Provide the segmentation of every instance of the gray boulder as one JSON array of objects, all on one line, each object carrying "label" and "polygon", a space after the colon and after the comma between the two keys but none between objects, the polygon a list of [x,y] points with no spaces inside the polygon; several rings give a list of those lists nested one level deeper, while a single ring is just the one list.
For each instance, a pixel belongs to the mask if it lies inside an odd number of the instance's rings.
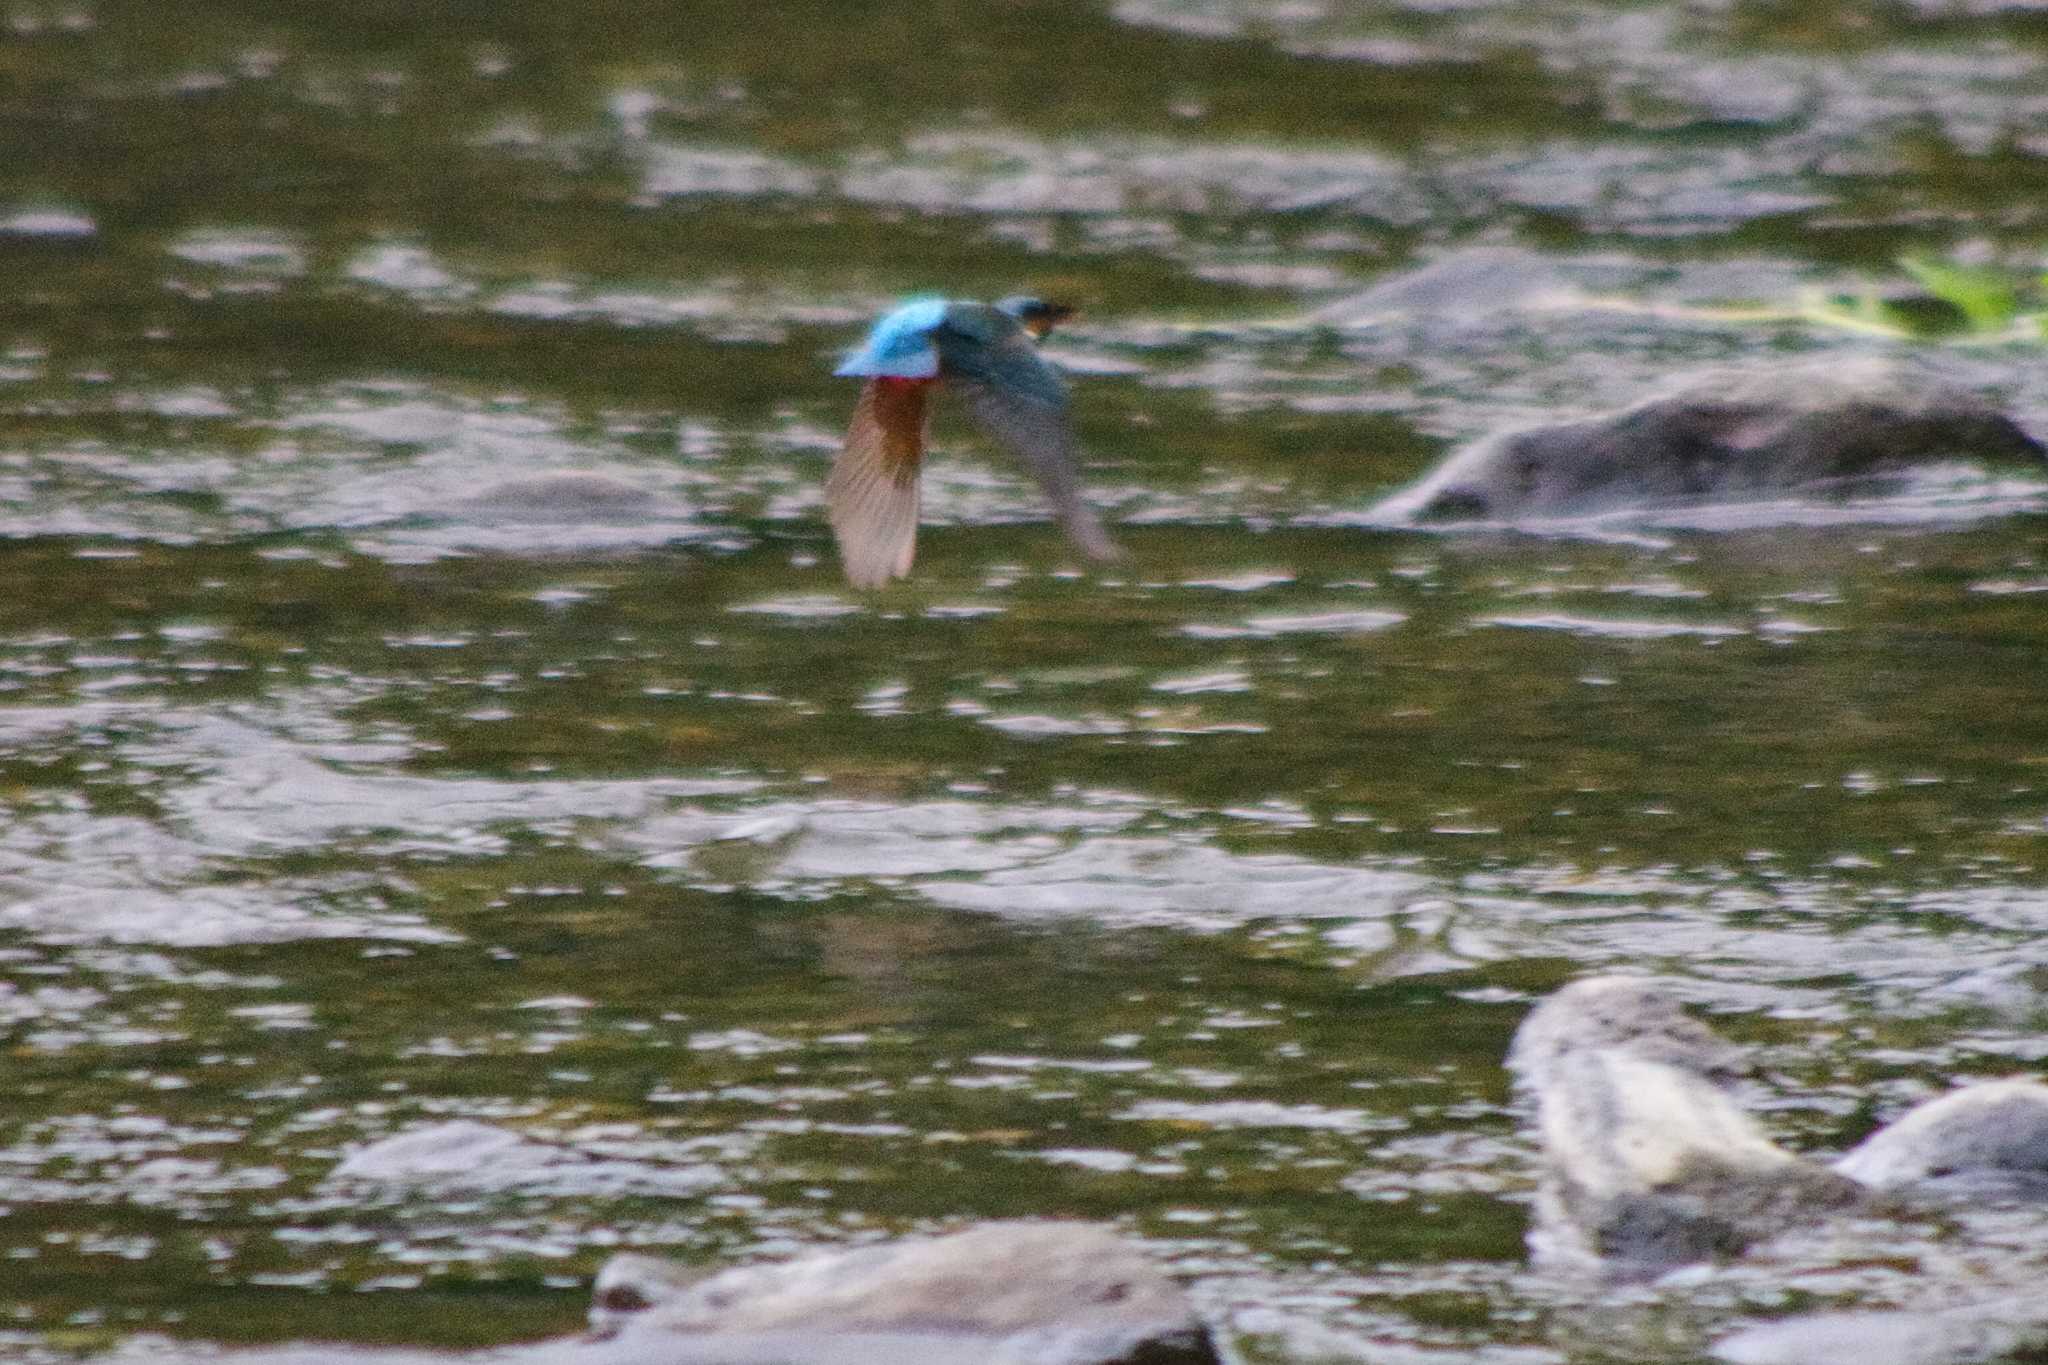
[{"label": "gray boulder", "polygon": [[[1506,1061],[1533,1110],[1543,1157],[1530,1243],[1535,1259],[1629,1279],[1733,1255],[1775,1235],[1847,1210],[1888,1217],[1908,1211],[1892,1192],[1921,1199],[1977,1201],[2048,1197],[2048,1086],[2021,1078],[1974,1084],[1915,1107],[1828,1168],[1778,1147],[1739,1107],[1733,1088],[1743,1068],[1741,1052],[1683,1013],[1667,987],[1651,978],[1608,976],[1579,980],[1538,1003],[1519,1027]],[[1801,1315],[1736,1331],[1713,1344],[1713,1354],[1731,1365],[1972,1365],[2048,1346],[2048,1301],[2033,1293],[1952,1306],[1971,1286],[1937,1286],[1933,1308]]]},{"label": "gray boulder", "polygon": [[580,1196],[625,1194],[691,1196],[723,1183],[725,1177],[712,1165],[638,1161],[531,1138],[496,1125],[463,1119],[424,1124],[355,1149],[329,1173],[329,1184],[344,1187],[372,1185],[405,1186],[450,1191]]},{"label": "gray boulder", "polygon": [[[1389,275],[1364,290],[1322,306],[1309,315],[1309,322],[1335,328],[1364,327],[1413,316],[1435,317],[1486,316],[1507,309],[1580,298],[1578,275],[1589,274],[1581,261],[1571,273],[1558,258],[1520,248],[1478,244],[1451,251],[1418,266]],[[1596,281],[1617,287],[1621,282],[1614,269],[1590,271]]]},{"label": "gray boulder", "polygon": [[1970,1365],[2048,1346],[2048,1320],[2041,1303],[2012,1300],[1937,1311],[1884,1311],[1811,1314],[1745,1329],[1716,1342],[1712,1353],[1730,1365],[1820,1365],[1825,1362],[1852,1362],[1856,1365]]},{"label": "gray boulder", "polygon": [[1496,434],[1459,449],[1421,480],[1378,504],[1374,517],[1402,522],[1521,521],[1782,494],[1860,493],[1941,460],[2022,461],[2038,469],[2048,450],[1983,398],[1919,372],[1881,361],[1837,361],[1759,370],[1714,370],[1686,379],[1661,395],[1617,412]]},{"label": "gray boulder", "polygon": [[1864,1189],[1854,1181],[1778,1147],[1738,1105],[1730,1086],[1740,1067],[1741,1053],[1682,1012],[1659,983],[1643,978],[1599,977],[1578,981],[1542,1001],[1519,1028],[1506,1063],[1533,1104],[1543,1159],[1530,1243],[1539,1260],[1597,1266],[1618,1274],[1652,1274],[1688,1263],[1731,1256],[1791,1225],[1818,1218],[1860,1202]]},{"label": "gray boulder", "polygon": [[1780,1232],[1847,1210],[1884,1211],[1878,1192],[1957,1200],[2048,1198],[2048,1086],[2021,1078],[1973,1084],[1911,1109],[1830,1167],[1779,1148],[1740,1106],[1734,1087],[1744,1068],[1742,1052],[1684,1013],[1666,986],[1649,977],[1607,976],[1579,980],[1547,997],[1522,1021],[1506,1061],[1533,1108],[1542,1159],[1530,1248],[1542,1260],[1591,1265],[1614,1274],[1654,1274],[1680,1265],[1732,1256]]},{"label": "gray boulder", "polygon": [[[738,1268],[693,1280],[636,1257],[618,1259],[601,1271],[594,1315],[623,1341],[741,1339],[796,1333],[836,1342],[887,1337],[892,1344],[867,1358],[893,1358],[921,1338],[934,1356],[1043,1365],[1212,1365],[1216,1358],[1207,1333],[1183,1292],[1129,1241],[1100,1225],[1004,1221],[937,1238],[915,1238],[773,1264]],[[632,1299],[649,1305],[638,1313],[621,1310]]]},{"label": "gray boulder", "polygon": [[269,1350],[231,1351],[152,1339],[132,1342],[110,1359],[157,1365],[219,1360],[238,1365],[876,1365],[1220,1365],[1210,1335],[1183,1292],[1134,1245],[1105,1226],[1075,1223],[1003,1221],[952,1234],[798,1257],[786,1262],[703,1273],[638,1253],[617,1257],[601,1271],[595,1288],[592,1335],[476,1353],[459,1354],[307,1344]]},{"label": "gray boulder", "polygon": [[1973,1197],[2048,1197],[2048,1086],[2025,1077],[1973,1084],[1921,1104],[1872,1135],[1833,1166],[1836,1171],[1873,1188],[1888,1189],[1916,1186],[1934,1192]]},{"label": "gray boulder", "polygon": [[565,469],[514,478],[490,485],[455,505],[456,514],[484,523],[640,522],[684,512],[674,501],[624,480],[596,471]]}]

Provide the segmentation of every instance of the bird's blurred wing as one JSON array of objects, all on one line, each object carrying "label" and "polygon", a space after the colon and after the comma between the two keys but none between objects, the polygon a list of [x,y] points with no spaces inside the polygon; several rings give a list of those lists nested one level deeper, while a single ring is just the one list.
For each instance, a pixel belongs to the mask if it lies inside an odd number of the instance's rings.
[{"label": "bird's blurred wing", "polygon": [[[947,387],[960,395],[978,425],[1022,462],[1040,482],[1070,540],[1089,558],[1100,561],[1116,560],[1122,553],[1083,497],[1078,475],[1078,447],[1056,376],[1052,386],[1017,387],[992,379],[947,374]],[[1027,358],[1043,366],[1034,354]]]},{"label": "bird's blurred wing", "polygon": [[919,475],[923,450],[929,382],[879,379],[864,385],[843,447],[826,484],[829,514],[847,579],[856,588],[877,588],[908,573],[913,560],[920,502]]}]

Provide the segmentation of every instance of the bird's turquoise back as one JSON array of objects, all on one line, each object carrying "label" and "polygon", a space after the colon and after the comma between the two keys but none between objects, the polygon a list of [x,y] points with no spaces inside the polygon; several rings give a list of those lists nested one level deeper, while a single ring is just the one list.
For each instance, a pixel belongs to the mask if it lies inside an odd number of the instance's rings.
[{"label": "bird's turquoise back", "polygon": [[940,356],[933,344],[932,333],[946,319],[953,306],[941,298],[923,298],[907,302],[878,319],[861,345],[847,355],[835,372],[841,376],[915,378],[930,378],[939,374]]},{"label": "bird's turquoise back", "polygon": [[944,375],[991,385],[1007,392],[1058,407],[1065,403],[1065,386],[1051,366],[1040,358],[1028,332],[1013,313],[1003,307],[929,297],[909,301],[879,318],[859,347],[849,353],[834,373],[843,376],[919,379]]}]

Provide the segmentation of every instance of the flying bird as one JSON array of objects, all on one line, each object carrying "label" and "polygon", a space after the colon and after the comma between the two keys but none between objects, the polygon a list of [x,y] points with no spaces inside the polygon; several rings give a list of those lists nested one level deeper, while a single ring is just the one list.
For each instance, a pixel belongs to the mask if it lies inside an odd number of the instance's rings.
[{"label": "flying bird", "polygon": [[1080,492],[1077,445],[1069,420],[1065,384],[1032,344],[1073,312],[1071,308],[1019,296],[992,305],[927,298],[905,303],[882,317],[835,373],[866,378],[847,436],[827,482],[829,514],[847,578],[856,588],[877,588],[908,574],[914,558],[930,391],[941,385],[962,397],[978,425],[1026,466],[1042,486],[1072,543],[1092,560],[1114,560],[1121,553]]}]

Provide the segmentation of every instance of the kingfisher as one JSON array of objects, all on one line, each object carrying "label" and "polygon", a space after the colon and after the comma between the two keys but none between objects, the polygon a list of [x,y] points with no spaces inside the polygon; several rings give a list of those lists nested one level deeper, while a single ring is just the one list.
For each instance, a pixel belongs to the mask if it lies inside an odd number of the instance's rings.
[{"label": "kingfisher", "polygon": [[1031,297],[1011,297],[993,304],[917,298],[883,315],[835,373],[866,378],[847,436],[826,484],[829,515],[847,578],[855,588],[877,588],[909,573],[914,557],[930,391],[940,384],[963,397],[977,424],[1028,468],[1042,486],[1073,545],[1094,561],[1113,561],[1121,553],[1080,491],[1076,440],[1069,419],[1065,384],[1033,345],[1074,310]]}]

